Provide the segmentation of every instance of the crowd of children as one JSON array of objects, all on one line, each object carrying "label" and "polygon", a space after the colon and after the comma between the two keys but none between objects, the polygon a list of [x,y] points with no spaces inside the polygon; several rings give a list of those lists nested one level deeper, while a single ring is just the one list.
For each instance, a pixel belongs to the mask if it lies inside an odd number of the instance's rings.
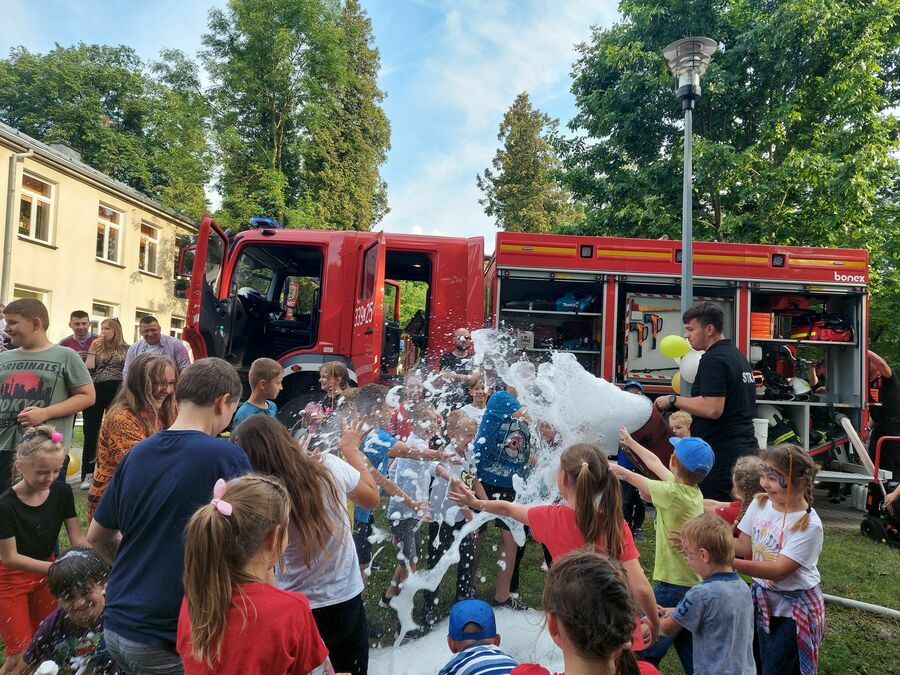
[{"label": "crowd of children", "polygon": [[[364,604],[374,536],[374,512],[387,492],[386,515],[398,556],[389,586],[368,591],[394,608],[410,574],[424,565],[431,569],[452,549],[459,559],[447,641],[453,656],[440,674],[512,673],[537,675],[549,672],[537,664],[519,664],[502,650],[492,607],[527,609],[516,594],[522,550],[504,519],[520,522],[545,551],[549,567],[543,598],[547,630],[564,655],[565,673],[653,673],[672,644],[686,673],[757,673],[816,672],[825,615],[816,564],[823,540],[822,524],[810,503],[815,464],[799,447],[773,446],[735,465],[733,503],[705,502],[697,486],[713,466],[713,451],[703,440],[690,436],[690,416],[672,415],[673,453],[667,465],[620,429],[620,462],[612,465],[599,445],[581,443],[558,449],[557,500],[546,504],[517,503],[514,476],[526,477],[544,446],[554,447],[555,429],[534,424],[510,387],[490,390],[479,372],[460,380],[450,406],[417,374],[408,375],[396,408],[386,387],[373,384],[351,390],[343,363],[324,364],[321,371],[322,401],[307,407],[292,432],[274,417],[283,374],[278,362],[260,358],[250,369],[251,396],[240,406],[241,382],[227,362],[210,358],[193,363],[179,375],[165,357],[147,354],[136,359],[103,427],[87,537],[78,522],[71,486],[59,479],[69,443],[66,435],[30,412],[13,460],[18,481],[0,496],[0,634],[7,657],[1,673],[33,672],[47,659],[72,673],[367,673],[370,630]],[[474,598],[483,525],[493,515],[501,529],[496,588],[486,602]],[[654,508],[656,553],[651,587],[634,544],[645,502]],[[9,304],[7,318],[13,338],[38,330],[25,309]],[[426,590],[418,634],[428,631],[437,619],[438,588]],[[73,549],[59,555],[57,538],[64,525]],[[68,395],[83,394],[76,368]],[[126,440],[114,440],[129,420],[134,428]],[[62,402],[51,413],[61,419],[68,409]],[[231,441],[216,437],[230,426]]]}]

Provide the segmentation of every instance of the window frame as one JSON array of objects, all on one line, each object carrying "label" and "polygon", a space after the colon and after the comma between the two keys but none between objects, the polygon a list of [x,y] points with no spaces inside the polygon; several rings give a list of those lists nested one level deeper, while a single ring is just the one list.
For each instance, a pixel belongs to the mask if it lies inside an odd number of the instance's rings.
[{"label": "window frame", "polygon": [[12,295],[12,300],[24,298],[31,298],[40,300],[50,311],[50,303],[51,291],[37,288],[21,284],[13,284]]},{"label": "window frame", "polygon": [[[159,276],[160,262],[159,256],[161,245],[161,236],[162,228],[144,220],[140,220],[139,234],[138,269],[142,272],[156,276]],[[149,269],[146,265],[146,261],[147,257],[143,250],[145,246],[154,246],[154,269]],[[155,237],[151,237],[142,231],[145,226],[155,232]]]},{"label": "window frame", "polygon": [[[121,264],[123,246],[124,226],[125,212],[99,201],[98,206],[98,225],[102,224],[105,226],[104,239],[102,251],[107,254],[109,247],[109,239],[110,229],[117,230],[115,258],[113,259],[95,254],[96,259],[100,261],[116,264]],[[119,222],[117,223],[102,217],[99,212],[100,209],[106,209],[119,215]]]},{"label": "window frame", "polygon": [[[100,326],[104,320],[111,318],[116,318],[118,315],[119,305],[104,301],[94,299],[92,302],[90,315],[91,327],[91,332],[99,336],[100,332]],[[94,310],[99,306],[105,307],[109,309],[109,314],[105,315],[99,314]]]},{"label": "window frame", "polygon": [[[186,318],[172,315],[170,318],[169,336],[178,339],[179,341],[183,340],[183,333],[186,323]],[[182,324],[178,327],[174,326],[174,322],[179,322]]]},{"label": "window frame", "polygon": [[[19,183],[19,194],[17,220],[17,228],[18,236],[23,239],[44,244],[53,245],[55,233],[55,204],[57,192],[57,184],[30,171],[23,170],[22,177]],[[37,211],[36,202],[41,202],[47,207],[48,219],[47,226],[48,230],[47,239],[42,239],[35,235],[36,226],[35,221]],[[29,222],[29,234],[23,234],[19,229],[21,222],[22,202],[24,197],[28,197],[31,201],[32,207]],[[40,182],[50,187],[50,197],[40,194],[26,187],[24,183],[26,177]]]}]

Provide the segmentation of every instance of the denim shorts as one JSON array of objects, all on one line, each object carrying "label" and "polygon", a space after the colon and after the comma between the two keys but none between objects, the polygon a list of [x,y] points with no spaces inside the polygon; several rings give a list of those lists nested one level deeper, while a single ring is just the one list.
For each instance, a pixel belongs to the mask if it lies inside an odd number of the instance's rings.
[{"label": "denim shorts", "polygon": [[183,665],[179,654],[175,651],[152,645],[148,645],[134,641],[117,634],[109,629],[104,629],[104,636],[108,651],[110,656],[125,674],[132,675],[183,675]]}]

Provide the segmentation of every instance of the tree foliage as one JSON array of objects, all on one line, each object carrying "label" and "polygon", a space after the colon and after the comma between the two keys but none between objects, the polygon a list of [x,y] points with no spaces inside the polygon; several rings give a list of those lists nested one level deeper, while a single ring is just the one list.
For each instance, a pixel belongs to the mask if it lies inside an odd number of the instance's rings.
[{"label": "tree foliage", "polygon": [[534,108],[527,93],[520,93],[505,115],[499,129],[498,138],[502,144],[492,161],[492,166],[476,177],[476,183],[486,196],[478,202],[483,205],[488,216],[495,217],[497,226],[507,231],[544,233],[564,230],[583,219],[583,212],[580,206],[572,202],[570,195],[556,180],[561,164],[553,144],[559,121]]},{"label": "tree foliage", "polygon": [[387,120],[378,105],[383,96],[376,86],[378,54],[370,45],[372,27],[354,0],[343,3],[326,0],[232,0],[227,10],[211,10],[203,57],[214,84],[211,92],[215,109],[215,133],[221,169],[218,186],[223,196],[221,218],[224,224],[241,227],[254,214],[269,213],[289,227],[368,229],[384,212],[384,186],[378,172],[390,140]]},{"label": "tree foliage", "polygon": [[726,0],[622,0],[622,20],[608,30],[594,29],[590,42],[578,46],[572,86],[579,110],[569,126],[578,135],[566,144],[565,181],[577,198],[587,203],[585,232],[621,236],[679,236],[682,185],[683,117],[662,51],[669,42],[693,34],[715,38],[721,44],[703,81],[703,95],[694,113],[694,236],[706,240],[867,248],[871,253],[875,297],[874,334],[896,345],[900,332],[887,318],[900,312],[900,302],[893,299],[898,273],[897,237],[898,140],[900,132],[896,108],[900,102],[900,5],[891,0]]},{"label": "tree foliage", "polygon": [[130,47],[79,44],[72,47],[57,46],[46,54],[33,54],[23,47],[13,48],[9,58],[0,62],[0,120],[46,143],[64,143],[81,153],[83,162],[173,208],[196,216],[206,204],[203,187],[209,175],[209,155],[205,136],[208,112],[200,88],[196,65],[178,50],[165,50],[157,63],[145,64]]}]

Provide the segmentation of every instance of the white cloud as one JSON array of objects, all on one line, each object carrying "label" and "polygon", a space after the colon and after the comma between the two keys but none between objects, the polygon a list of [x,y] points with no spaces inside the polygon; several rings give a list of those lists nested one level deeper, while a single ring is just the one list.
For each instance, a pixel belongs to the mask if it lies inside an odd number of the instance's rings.
[{"label": "white cloud", "polygon": [[482,195],[475,185],[475,175],[489,165],[497,146],[496,133],[502,116],[517,94],[527,90],[535,105],[556,115],[561,107],[566,113],[571,109],[570,74],[576,44],[590,39],[590,25],[610,25],[617,15],[614,1],[571,0],[563,3],[541,1],[521,2],[447,2],[442,5],[446,11],[415,84],[405,93],[421,103],[421,114],[431,114],[447,121],[441,137],[451,139],[443,149],[438,142],[419,145],[413,154],[405,146],[404,129],[393,126],[394,147],[403,150],[392,155],[409,162],[402,172],[392,167],[398,178],[389,183],[389,205],[392,210],[383,223],[385,230],[429,233],[444,232],[457,236],[485,236],[487,250],[493,249],[495,226],[477,202]]}]

